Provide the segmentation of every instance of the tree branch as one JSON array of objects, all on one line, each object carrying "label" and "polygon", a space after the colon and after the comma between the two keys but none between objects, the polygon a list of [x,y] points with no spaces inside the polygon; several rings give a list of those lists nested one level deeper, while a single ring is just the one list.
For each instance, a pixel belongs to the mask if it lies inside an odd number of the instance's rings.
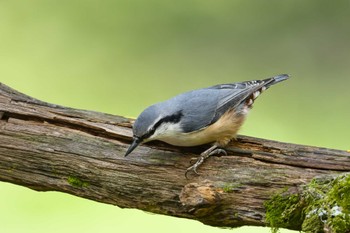
[{"label": "tree branch", "polygon": [[283,189],[298,193],[300,188],[316,176],[328,174],[337,174],[350,171],[350,157],[348,152],[336,150],[298,145],[242,136],[227,149],[228,156],[209,158],[199,169],[200,175],[186,179],[184,173],[191,158],[197,156],[206,147],[186,148],[173,147],[160,142],[150,143],[139,147],[129,156],[125,158],[124,154],[131,140],[132,135],[131,130],[132,120],[118,116],[95,112],[74,109],[46,103],[27,96],[1,84],[0,91],[0,180],[28,187],[40,191],[54,190],[125,208],[136,208],[156,213],[198,220],[208,225],[224,227],[235,227],[245,225],[266,226],[264,202]]}]

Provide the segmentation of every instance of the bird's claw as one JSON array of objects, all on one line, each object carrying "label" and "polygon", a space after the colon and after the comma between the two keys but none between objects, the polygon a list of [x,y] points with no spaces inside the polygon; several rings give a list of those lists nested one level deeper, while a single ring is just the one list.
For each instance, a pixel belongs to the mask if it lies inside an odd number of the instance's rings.
[{"label": "bird's claw", "polygon": [[185,175],[186,179],[188,179],[188,174],[189,172],[193,172],[195,175],[199,176],[199,173],[197,172],[197,168],[209,157],[216,154],[220,154],[222,153],[225,155],[227,155],[227,153],[224,149],[218,148],[211,148],[211,151],[210,149],[202,153],[195,163],[192,162],[195,160],[196,160],[196,158],[192,158],[190,161],[191,166],[186,170]]},{"label": "bird's claw", "polygon": [[188,168],[187,169],[185,173],[185,176],[187,180],[188,178],[187,174],[191,171],[197,175],[199,176],[199,173],[197,172],[197,168],[204,162],[205,158],[204,154],[202,154],[193,165]]},{"label": "bird's claw", "polygon": [[214,155],[225,154],[223,155],[227,156],[227,154],[226,150],[219,148],[218,148],[214,150],[209,154],[209,156]]},{"label": "bird's claw", "polygon": [[188,173],[192,171],[192,172],[198,176],[199,176],[199,172],[198,174],[197,169],[198,166],[196,162],[195,164],[186,169],[185,176],[187,180],[188,178]]},{"label": "bird's claw", "polygon": [[189,165],[194,165],[195,163],[198,159],[199,158],[194,157],[192,158],[191,158],[189,162],[191,164]]}]

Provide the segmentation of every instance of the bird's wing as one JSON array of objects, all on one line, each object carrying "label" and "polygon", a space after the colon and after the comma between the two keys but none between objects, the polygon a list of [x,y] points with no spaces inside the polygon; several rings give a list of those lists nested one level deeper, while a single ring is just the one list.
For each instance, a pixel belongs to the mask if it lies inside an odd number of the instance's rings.
[{"label": "bird's wing", "polygon": [[172,106],[169,108],[176,109],[182,109],[181,126],[184,132],[191,132],[199,130],[208,126],[214,123],[228,110],[236,107],[244,100],[245,96],[249,96],[250,91],[247,90],[247,88],[237,88],[234,86],[219,85],[214,87],[203,89],[196,90],[182,94],[174,98],[179,98],[175,101],[170,102],[173,103],[178,103],[178,106]]},{"label": "bird's wing", "polygon": [[[252,101],[261,93],[256,91],[260,91],[264,86],[266,90],[268,88],[272,85],[285,80],[289,78],[289,76],[285,74],[279,75],[274,77],[262,80],[247,81],[238,83],[228,84],[223,84],[210,87],[207,89],[216,89],[220,90],[220,95],[218,99],[218,102],[215,114],[210,123],[211,124],[215,123],[225,112],[233,108],[239,111],[243,109],[239,109],[246,105],[241,103],[247,103],[250,98]],[[254,94],[258,94],[255,97]]]},{"label": "bird's wing", "polygon": [[257,80],[259,81],[251,81],[239,83],[231,84],[226,84],[214,86],[208,89],[218,89],[220,94],[218,100],[216,111],[214,115],[210,124],[214,123],[226,112],[230,109],[237,109],[242,103],[247,101],[252,94],[264,86],[263,81]]},{"label": "bird's wing", "polygon": [[272,85],[288,78],[286,75],[282,75],[263,80],[248,81],[244,82],[229,84],[222,84],[203,89],[196,90],[185,93],[175,97],[179,99],[173,102],[179,103],[179,106],[168,105],[170,108],[177,109],[182,109],[183,118],[181,120],[181,125],[185,133],[186,132],[192,132],[206,127],[214,123],[227,111],[233,108],[239,110],[239,107],[243,106],[242,103],[245,103],[255,92],[263,87],[267,88]]}]

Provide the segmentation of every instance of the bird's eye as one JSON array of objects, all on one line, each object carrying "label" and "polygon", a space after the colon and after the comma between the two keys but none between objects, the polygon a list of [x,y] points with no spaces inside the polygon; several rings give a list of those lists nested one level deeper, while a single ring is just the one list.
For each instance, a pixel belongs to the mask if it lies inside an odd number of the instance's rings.
[{"label": "bird's eye", "polygon": [[163,123],[174,123],[174,124],[179,122],[182,116],[183,116],[182,111],[179,111],[174,114],[166,116],[158,120],[144,135],[142,135],[141,139],[146,139],[151,137],[155,132],[158,127]]},{"label": "bird's eye", "polygon": [[149,138],[153,135],[155,131],[155,127],[151,127],[145,134],[140,137],[141,141],[142,140]]}]

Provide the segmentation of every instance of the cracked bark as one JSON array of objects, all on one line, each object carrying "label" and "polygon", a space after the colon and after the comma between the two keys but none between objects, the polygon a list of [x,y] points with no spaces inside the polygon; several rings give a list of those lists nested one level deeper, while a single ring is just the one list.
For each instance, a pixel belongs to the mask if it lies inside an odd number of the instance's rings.
[{"label": "cracked bark", "polygon": [[184,174],[191,158],[199,155],[207,146],[188,148],[173,147],[160,142],[151,143],[138,147],[128,158],[123,156],[131,140],[132,135],[131,130],[132,120],[118,116],[91,111],[74,109],[43,102],[25,95],[1,84],[0,93],[0,180],[28,187],[38,191],[59,191],[101,202],[116,205],[123,208],[136,208],[155,213],[199,220],[205,224],[223,227],[235,227],[245,225],[266,226],[263,202],[285,187],[298,193],[298,188],[310,181],[313,177],[328,174],[336,174],[350,171],[350,152],[285,143],[249,137],[241,136],[227,148],[228,156],[211,157],[199,168],[200,176],[194,176],[187,180]]}]

